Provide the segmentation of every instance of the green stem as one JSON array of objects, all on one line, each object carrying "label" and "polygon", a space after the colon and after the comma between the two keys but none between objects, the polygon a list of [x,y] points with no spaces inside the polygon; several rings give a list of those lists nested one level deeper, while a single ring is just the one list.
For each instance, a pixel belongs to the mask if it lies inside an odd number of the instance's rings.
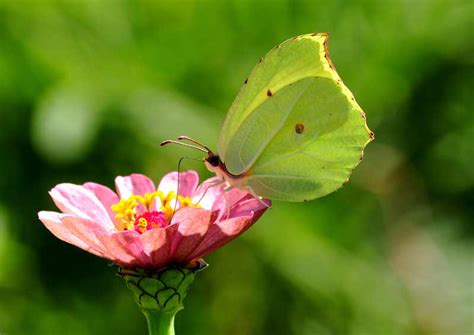
[{"label": "green stem", "polygon": [[149,335],[175,335],[174,326],[175,313],[167,313],[156,310],[148,309],[146,310],[142,310],[147,320],[148,325]]}]

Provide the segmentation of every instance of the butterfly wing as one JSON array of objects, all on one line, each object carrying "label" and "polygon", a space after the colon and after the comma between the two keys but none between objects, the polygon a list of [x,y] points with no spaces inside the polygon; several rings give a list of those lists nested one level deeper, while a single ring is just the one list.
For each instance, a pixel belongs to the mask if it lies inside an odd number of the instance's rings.
[{"label": "butterfly wing", "polygon": [[359,161],[364,147],[371,140],[371,133],[366,124],[364,114],[355,101],[351,93],[343,84],[330,62],[327,52],[327,34],[314,34],[301,36],[287,41],[270,51],[254,69],[234,102],[224,123],[219,142],[218,152],[230,173],[237,174],[246,173],[245,182],[257,194],[261,196],[290,201],[300,201],[312,199],[328,194],[341,186],[346,180]]}]

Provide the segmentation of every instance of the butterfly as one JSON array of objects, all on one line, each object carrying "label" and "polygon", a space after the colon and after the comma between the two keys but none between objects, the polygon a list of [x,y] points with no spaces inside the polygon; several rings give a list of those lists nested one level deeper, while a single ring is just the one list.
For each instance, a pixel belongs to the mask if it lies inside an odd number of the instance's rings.
[{"label": "butterfly", "polygon": [[314,33],[294,37],[274,47],[255,65],[229,110],[220,133],[216,153],[200,142],[186,136],[180,136],[177,141],[171,140],[163,141],[161,145],[173,143],[191,147],[207,153],[204,161],[207,168],[218,176],[220,181],[230,188],[237,188],[248,191],[256,197],[295,202],[311,200],[331,193],[344,185],[354,169],[362,159],[365,146],[374,139],[374,135],[367,126],[365,114],[350,91],[343,83],[329,57],[327,33]]}]

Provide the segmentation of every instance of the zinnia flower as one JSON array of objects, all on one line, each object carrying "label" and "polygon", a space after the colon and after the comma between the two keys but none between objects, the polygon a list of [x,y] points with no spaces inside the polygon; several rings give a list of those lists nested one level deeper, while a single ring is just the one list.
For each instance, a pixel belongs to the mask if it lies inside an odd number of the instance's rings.
[{"label": "zinnia flower", "polygon": [[[52,199],[62,213],[46,211],[39,212],[39,218],[48,229],[58,238],[96,255],[112,261],[125,269],[133,269],[138,268],[153,271],[172,265],[184,267],[192,261],[203,257],[221,247],[248,229],[264,212],[268,207],[248,193],[234,188],[225,193],[223,186],[211,186],[217,179],[211,178],[198,187],[199,177],[195,171],[179,172],[179,186],[177,172],[169,173],[162,179],[157,189],[149,178],[138,173],[114,179],[117,193],[105,186],[90,182],[80,185],[66,183],[55,186],[50,192]],[[270,205],[270,200],[264,200],[266,204]]]}]

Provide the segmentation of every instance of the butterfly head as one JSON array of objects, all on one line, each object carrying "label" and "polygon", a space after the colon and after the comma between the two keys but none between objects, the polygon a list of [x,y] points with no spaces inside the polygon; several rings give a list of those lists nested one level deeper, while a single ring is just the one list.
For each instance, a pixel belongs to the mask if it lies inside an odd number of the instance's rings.
[{"label": "butterfly head", "polygon": [[[159,145],[163,146],[169,144],[175,144],[199,150],[205,152],[207,155],[207,157],[203,159],[207,168],[212,172],[216,172],[220,169],[223,164],[219,156],[213,153],[208,147],[197,141],[187,136],[178,136],[177,141],[173,140],[168,140],[164,141]],[[192,142],[192,144],[188,143],[183,143],[182,141]]]},{"label": "butterfly head", "polygon": [[223,171],[222,170],[223,164],[220,158],[217,154],[215,154],[212,152],[208,152],[208,156],[204,159],[206,167],[210,172],[217,173],[215,174],[219,176],[221,175]]},{"label": "butterfly head", "polygon": [[215,168],[220,166],[222,162],[221,161],[219,156],[218,155],[211,152],[209,152],[207,158],[205,158],[205,162],[210,165],[210,166]]}]

